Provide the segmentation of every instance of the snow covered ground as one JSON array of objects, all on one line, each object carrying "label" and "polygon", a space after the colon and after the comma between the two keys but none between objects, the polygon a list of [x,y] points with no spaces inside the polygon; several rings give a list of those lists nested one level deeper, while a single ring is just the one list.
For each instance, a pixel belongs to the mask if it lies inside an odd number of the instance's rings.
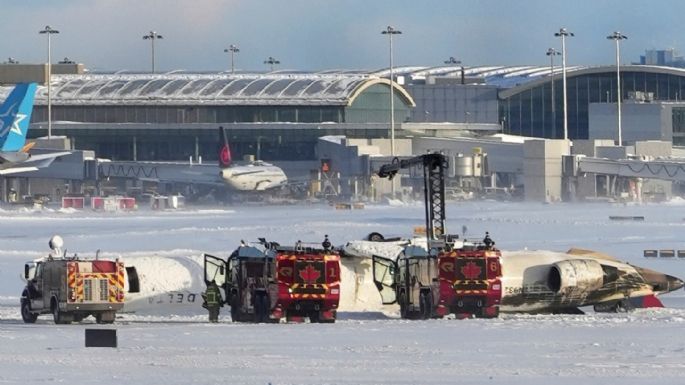
[{"label": "snow covered ground", "polygon": [[[61,234],[70,253],[93,255],[98,248],[107,256],[132,257],[154,255],[197,258],[204,252],[224,257],[241,241],[264,237],[286,244],[297,241],[320,242],[327,233],[334,245],[361,238],[373,230],[388,235],[409,235],[413,227],[423,225],[424,208],[420,204],[403,206],[368,206],[362,210],[336,210],[327,206],[237,207],[226,209],[123,213],[0,211],[0,383],[106,383],[119,382],[157,384],[221,383],[272,384],[411,384],[491,384],[605,384],[681,383],[685,373],[685,291],[677,291],[661,298],[669,308],[644,310],[625,314],[547,315],[506,315],[494,320],[455,320],[401,321],[394,310],[341,313],[337,324],[288,324],[272,325],[232,324],[225,309],[219,324],[208,324],[202,308],[185,309],[173,315],[124,315],[115,322],[120,348],[84,348],[84,329],[102,327],[89,320],[79,325],[55,325],[44,315],[35,325],[22,324],[18,304],[23,283],[19,278],[25,261],[45,255],[50,235]],[[451,204],[447,207],[448,231],[459,233],[466,225],[468,237],[480,240],[488,230],[500,249],[547,249],[564,251],[574,246],[597,250],[635,264],[685,278],[685,259],[643,259],[642,249],[685,249],[681,235],[685,229],[685,203],[679,201],[658,205],[560,204],[556,205],[474,202]],[[609,221],[609,215],[644,216],[644,221]]]}]

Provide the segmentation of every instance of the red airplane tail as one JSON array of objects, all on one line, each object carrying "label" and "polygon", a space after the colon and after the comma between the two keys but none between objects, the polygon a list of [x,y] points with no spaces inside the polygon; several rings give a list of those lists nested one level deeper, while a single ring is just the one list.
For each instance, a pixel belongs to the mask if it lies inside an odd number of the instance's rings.
[{"label": "red airplane tail", "polygon": [[220,140],[219,160],[219,164],[221,168],[227,168],[231,166],[232,162],[232,158],[229,146],[228,138],[225,130],[222,125],[219,127],[220,133]]}]

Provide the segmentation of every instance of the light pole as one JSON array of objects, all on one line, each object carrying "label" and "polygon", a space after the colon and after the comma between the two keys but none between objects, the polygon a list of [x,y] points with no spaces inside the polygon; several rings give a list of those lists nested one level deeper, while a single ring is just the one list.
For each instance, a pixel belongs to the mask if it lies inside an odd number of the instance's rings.
[{"label": "light pole", "polygon": [[464,66],[463,66],[461,61],[460,60],[456,60],[455,58],[451,56],[448,60],[444,61],[445,64],[452,65],[460,65],[460,69],[461,83],[463,86],[465,83],[465,79]]},{"label": "light pole", "polygon": [[[393,83],[394,79],[393,68],[393,51],[392,36],[398,34],[403,33],[391,26],[387,26],[387,28],[380,33],[384,34],[389,36],[390,76],[390,123],[391,145],[391,156],[395,156],[394,124],[394,88]],[[393,184],[393,191],[394,189],[394,182]],[[394,190],[393,193],[394,196]]]},{"label": "light pole", "polygon": [[151,40],[151,57],[152,73],[155,73],[155,40],[162,39],[163,39],[163,36],[159,34],[155,31],[150,31],[148,34],[143,36],[144,41],[145,40]]},{"label": "light pole", "polygon": [[617,31],[616,31],[611,35],[607,36],[607,39],[615,41],[616,45],[616,63],[617,85],[617,109],[618,137],[618,146],[622,146],[622,137],[621,114],[621,97],[622,99],[620,80],[620,53],[619,42],[628,38],[624,35]]},{"label": "light pole", "polygon": [[232,44],[226,49],[224,49],[224,52],[230,52],[231,58],[231,72],[233,75],[234,71],[234,54],[240,51],[238,47],[236,45]]},{"label": "light pole", "polygon": [[566,69],[566,48],[565,41],[566,37],[572,37],[575,35],[571,32],[568,32],[566,28],[562,28],[554,35],[557,37],[561,37],[562,45],[562,73],[563,95],[563,112],[564,120],[563,118],[564,128],[564,139],[567,140],[568,138],[568,130],[567,107],[567,92]]},{"label": "light pole", "polygon": [[59,34],[59,31],[51,28],[48,24],[43,30],[39,31],[39,34],[46,34],[47,36],[47,86],[48,126],[48,139],[51,139],[51,88],[51,34]]},{"label": "light pole", "polygon": [[553,80],[554,72],[554,56],[562,54],[553,48],[548,48],[546,55],[550,57],[550,72],[551,94],[551,108],[552,116],[551,131],[554,132],[556,127],[556,118],[555,99],[554,78]]},{"label": "light pole", "polygon": [[280,61],[270,56],[267,60],[264,61],[264,64],[269,64],[270,66],[270,71],[273,72],[274,66],[280,64]]}]

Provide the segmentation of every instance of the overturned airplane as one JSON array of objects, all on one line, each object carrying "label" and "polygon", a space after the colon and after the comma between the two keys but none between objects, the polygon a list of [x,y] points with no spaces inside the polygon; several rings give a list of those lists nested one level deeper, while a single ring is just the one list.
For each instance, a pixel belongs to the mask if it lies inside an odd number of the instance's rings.
[{"label": "overturned airplane", "polygon": [[[646,307],[664,307],[657,296],[683,288],[684,282],[679,278],[623,262],[608,255],[593,251],[573,248],[565,253],[561,252],[534,250],[512,251],[487,250],[483,245],[466,243],[457,240],[452,246],[451,260],[441,261],[440,254],[432,254],[427,251],[425,238],[387,242],[353,241],[344,246],[344,253],[350,257],[373,260],[374,280],[386,304],[405,301],[404,306],[411,305],[413,301],[421,302],[418,298],[423,290],[436,306],[452,306],[452,313],[470,313],[477,315],[474,303],[460,305],[461,309],[454,309],[459,299],[449,298],[455,303],[444,303],[445,291],[457,291],[465,285],[479,285],[483,292],[483,302],[480,306],[485,306],[485,294],[496,297],[497,313],[582,313],[581,307],[593,306],[596,312],[614,312]],[[444,315],[435,309],[431,312],[428,305],[417,306],[416,311],[426,317]],[[487,262],[483,262],[482,277],[478,260],[478,250],[487,256]],[[496,275],[486,276],[486,270],[496,266]],[[464,258],[459,262],[460,254],[469,256]],[[477,301],[481,297],[470,295]],[[460,265],[462,270],[454,272]],[[413,292],[417,298],[411,298]],[[451,278],[445,273],[452,273]]]}]

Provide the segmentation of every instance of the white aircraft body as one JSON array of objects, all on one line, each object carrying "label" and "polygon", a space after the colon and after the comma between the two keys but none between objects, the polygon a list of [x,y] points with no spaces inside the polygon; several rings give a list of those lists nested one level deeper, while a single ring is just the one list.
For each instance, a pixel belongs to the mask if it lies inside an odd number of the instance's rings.
[{"label": "white aircraft body", "polygon": [[[681,279],[655,271],[625,263],[605,254],[583,249],[571,249],[567,253],[541,250],[502,251],[501,263],[502,267],[502,294],[500,312],[543,313],[566,312],[577,312],[579,307],[594,306],[596,311],[613,311],[642,307],[659,307],[663,306],[656,296],[683,288],[684,283]],[[361,240],[348,242],[343,249],[344,255],[358,259],[369,259],[375,255],[395,260],[405,247],[426,247],[425,237],[411,240],[402,240],[390,242],[378,242]],[[461,247],[459,242],[454,247]]]},{"label": "white aircraft body", "polygon": [[[596,311],[615,311],[637,307],[662,307],[656,296],[683,288],[683,281],[675,277],[622,262],[603,254],[581,249],[572,249],[565,253],[546,251],[503,251],[501,260],[502,268],[502,287],[501,312],[537,313],[574,312],[580,307],[595,306]],[[122,311],[140,314],[204,314],[201,294],[206,289],[202,255],[176,256],[154,255],[150,256],[126,256],[120,259],[125,265],[125,304]],[[340,311],[385,311],[373,279],[371,255],[380,255],[392,258],[397,256],[404,246],[425,247],[425,237],[411,240],[400,240],[393,242],[351,241],[342,247],[341,292]]]}]

